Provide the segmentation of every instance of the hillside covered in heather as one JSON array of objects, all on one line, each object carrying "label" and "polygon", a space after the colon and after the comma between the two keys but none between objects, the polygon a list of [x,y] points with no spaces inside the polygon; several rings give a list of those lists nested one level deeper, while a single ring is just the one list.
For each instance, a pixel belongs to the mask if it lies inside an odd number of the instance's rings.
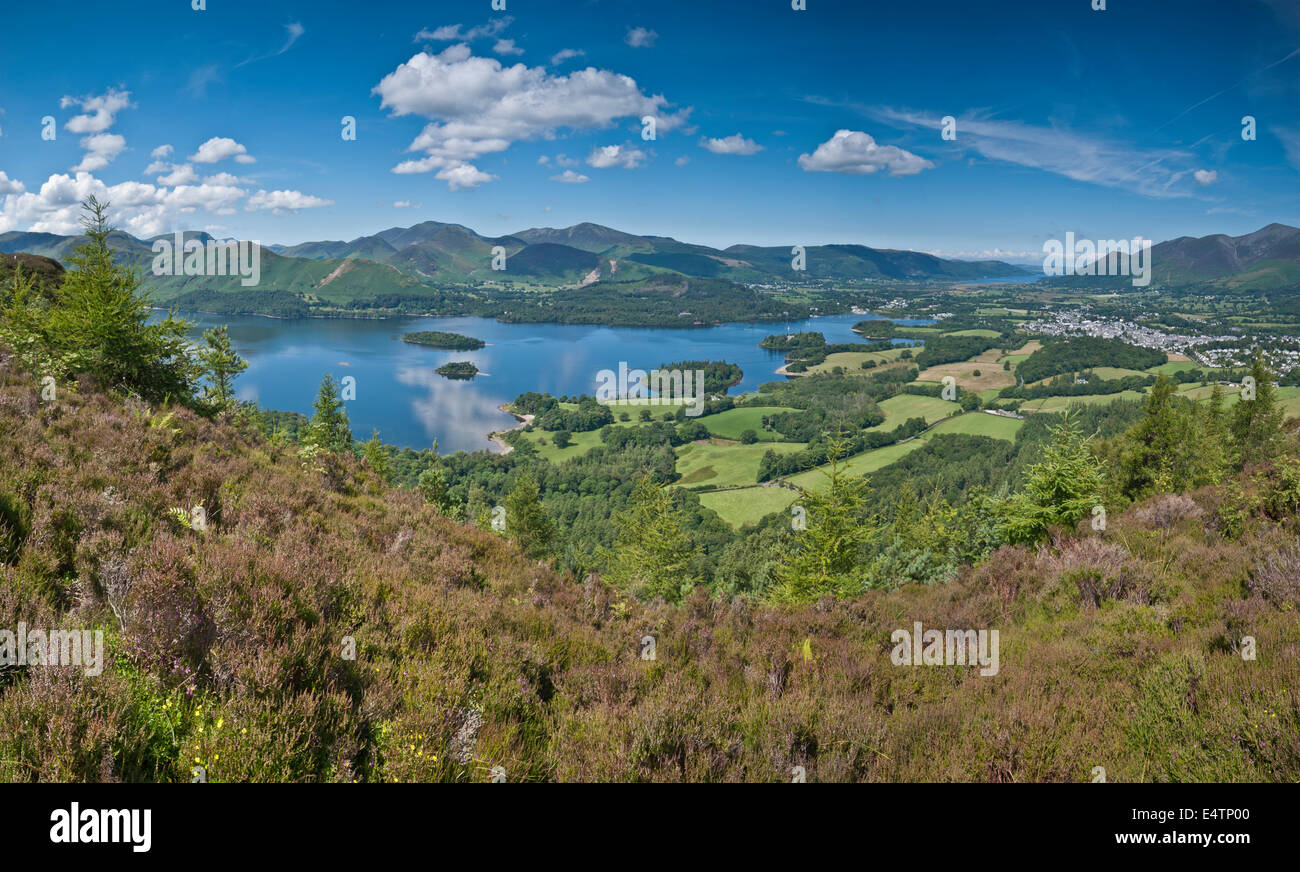
[{"label": "hillside covered in heather", "polygon": [[[198,760],[213,780],[488,780],[499,765],[509,780],[787,780],[802,765],[809,780],[1085,780],[1101,765],[1110,780],[1293,780],[1300,776],[1299,581],[1300,458],[1294,450],[1219,487],[1147,500],[1113,519],[1105,532],[1066,533],[1039,547],[1005,547],[955,581],[788,608],[698,591],[679,606],[639,602],[599,580],[553,573],[500,535],[447,521],[413,491],[388,488],[355,457],[338,457],[323,472],[243,419],[212,421],[188,409],[122,398],[85,386],[42,401],[41,386],[6,353],[0,371],[0,626],[96,627],[106,632],[111,666],[93,679],[76,670],[0,669],[0,780],[186,780]],[[1001,628],[1001,666],[996,677],[961,668],[903,668],[890,663],[891,633],[918,620],[928,627]],[[206,530],[188,527],[174,508],[205,506]],[[641,659],[645,635],[656,638],[656,659]],[[1240,655],[1244,636],[1254,636],[1257,660]],[[356,639],[356,660],[342,657],[347,635]]]}]

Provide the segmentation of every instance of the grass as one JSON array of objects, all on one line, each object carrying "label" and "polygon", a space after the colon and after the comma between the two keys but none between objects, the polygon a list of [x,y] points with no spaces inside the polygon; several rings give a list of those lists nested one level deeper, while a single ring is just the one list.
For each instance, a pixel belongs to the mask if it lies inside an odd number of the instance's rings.
[{"label": "grass", "polygon": [[879,408],[886,413],[886,422],[869,429],[878,430],[891,430],[913,417],[921,417],[931,424],[960,410],[959,404],[928,396],[909,394],[900,394],[879,403]]},{"label": "grass", "polygon": [[[918,438],[863,452],[846,459],[841,465],[848,474],[858,476],[873,472],[890,464],[925,445],[925,439]],[[819,490],[828,479],[821,468],[816,468],[787,477],[785,480],[801,488]]]},{"label": "grass", "polygon": [[781,454],[795,452],[806,447],[801,443],[770,442],[745,445],[732,442],[722,443],[716,442],[702,443],[696,442],[680,446],[677,451],[676,471],[683,477],[676,483],[681,486],[692,488],[704,486],[721,487],[755,484],[761,459],[769,449]]},{"label": "grass", "polygon": [[1024,420],[994,415],[983,412],[969,412],[942,422],[926,435],[952,433],[982,436],[1013,441],[1017,432],[1024,424]]},{"label": "grass", "polygon": [[847,375],[864,375],[876,370],[862,370],[862,363],[869,360],[874,360],[881,366],[900,362],[903,351],[911,350],[914,355],[920,351],[920,347],[910,347],[900,346],[895,348],[872,352],[838,352],[830,354],[823,362],[809,368],[807,374],[831,372],[835,367],[842,367]]},{"label": "grass", "polygon": [[556,447],[553,442],[554,432],[535,430],[523,433],[520,438],[532,443],[541,457],[551,463],[557,464],[569,459],[585,455],[589,450],[602,444],[599,435],[599,430],[572,433],[572,440],[570,445],[563,449]]},{"label": "grass", "polygon": [[785,511],[799,495],[796,491],[783,487],[756,487],[708,492],[699,495],[701,504],[717,513],[720,517],[734,528],[755,523],[771,513]]},{"label": "grass", "polygon": [[1050,397],[1037,400],[1030,400],[1023,403],[1019,408],[1022,413],[1031,412],[1057,412],[1062,411],[1077,403],[1085,404],[1102,403],[1108,403],[1118,400],[1132,400],[1143,401],[1146,396],[1145,392],[1129,390],[1116,393],[1095,395]]},{"label": "grass", "polygon": [[998,331],[985,328],[974,328],[944,333],[945,336],[973,336],[991,338],[1001,335]]},{"label": "grass", "polygon": [[794,408],[775,406],[746,406],[732,409],[698,419],[706,426],[712,435],[738,441],[745,430],[753,430],[761,441],[779,441],[780,434],[762,429],[762,417],[788,412],[798,412]]}]

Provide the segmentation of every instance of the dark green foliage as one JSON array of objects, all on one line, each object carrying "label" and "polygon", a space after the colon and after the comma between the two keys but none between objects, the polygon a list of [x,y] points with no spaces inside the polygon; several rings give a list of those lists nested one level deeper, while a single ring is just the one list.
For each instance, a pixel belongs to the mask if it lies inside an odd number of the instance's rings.
[{"label": "dark green foliage", "polygon": [[404,334],[401,338],[403,342],[442,349],[467,351],[482,349],[486,344],[479,339],[454,333],[438,331],[417,331]]}]

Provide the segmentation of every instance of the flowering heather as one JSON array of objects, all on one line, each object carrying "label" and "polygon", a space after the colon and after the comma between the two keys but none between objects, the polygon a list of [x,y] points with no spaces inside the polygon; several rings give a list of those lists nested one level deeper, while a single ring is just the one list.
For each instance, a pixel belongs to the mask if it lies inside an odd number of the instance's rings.
[{"label": "flowering heather", "polygon": [[[392,489],[349,455],[326,473],[244,425],[71,387],[42,402],[39,383],[0,356],[0,623],[104,630],[108,665],[99,677],[74,669],[0,666],[0,781],[188,781],[199,766],[210,781],[789,780],[794,767],[805,767],[808,780],[1083,781],[1103,765],[1110,780],[1300,780],[1300,614],[1295,603],[1295,518],[1278,517],[1275,467],[1258,467],[1222,489],[1201,489],[1175,505],[1158,497],[1111,518],[1105,532],[1081,530],[1041,548],[1003,547],[950,582],[785,608],[694,591],[679,605],[632,602],[595,576],[574,579],[524,556],[502,536],[445,520],[413,491]],[[891,632],[916,622],[935,628],[991,628],[1001,632],[1001,669],[991,678],[961,667],[898,668],[890,660]],[[1230,530],[1214,520],[1229,503],[1238,507]],[[654,659],[642,659],[645,636],[656,640]]]}]

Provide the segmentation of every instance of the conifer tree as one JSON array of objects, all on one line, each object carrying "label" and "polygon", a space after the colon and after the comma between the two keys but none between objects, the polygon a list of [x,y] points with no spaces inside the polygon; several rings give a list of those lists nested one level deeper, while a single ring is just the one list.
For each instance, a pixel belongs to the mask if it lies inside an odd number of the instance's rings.
[{"label": "conifer tree", "polygon": [[187,334],[192,324],[170,314],[151,325],[151,299],[135,269],[116,263],[108,239],[113,230],[107,219],[109,205],[91,196],[83,204],[86,242],[76,247],[68,262],[75,268],[68,270],[49,315],[46,331],[56,357],[63,361],[69,374],[86,374],[103,387],[117,387],[135,392],[150,400],[175,399],[190,400],[197,370],[191,359]]},{"label": "conifer tree", "polygon": [[248,362],[238,355],[232,347],[226,325],[206,330],[203,336],[204,346],[198,350],[197,355],[208,381],[204,389],[204,402],[212,411],[219,412],[231,407],[235,399],[233,386],[234,378],[248,368]]},{"label": "conifer tree", "polygon": [[336,453],[342,453],[352,449],[353,440],[347,415],[339,393],[339,386],[331,374],[327,373],[322,380],[314,406],[314,414],[307,428],[302,441],[308,445]]},{"label": "conifer tree", "polygon": [[1067,411],[1060,426],[1052,428],[1053,440],[1045,447],[1043,459],[1029,468],[1025,489],[1008,500],[1003,507],[1003,527],[1006,540],[1013,543],[1033,543],[1044,537],[1051,525],[1072,528],[1101,502],[1103,479],[1101,466],[1090,450],[1089,441],[1078,433],[1071,415]]},{"label": "conifer tree", "polygon": [[531,473],[525,472],[518,477],[515,485],[506,497],[505,504],[506,533],[528,556],[538,556],[546,551],[554,537],[554,527],[541,502],[538,483]]},{"label": "conifer tree", "polygon": [[694,566],[698,553],[688,534],[684,513],[674,505],[672,494],[646,474],[636,485],[628,509],[614,516],[615,548],[607,560],[609,580],[615,585],[643,599],[660,597],[669,602],[677,602],[700,581]]},{"label": "conifer tree", "polygon": [[1243,395],[1232,411],[1230,430],[1236,444],[1238,465],[1242,466],[1268,459],[1277,453],[1280,442],[1284,413],[1277,400],[1273,374],[1266,366],[1257,350],[1252,361],[1249,374],[1253,381],[1252,390],[1248,392],[1243,387]]},{"label": "conifer tree", "polygon": [[863,586],[862,553],[873,532],[859,516],[866,501],[867,485],[864,479],[847,475],[840,462],[847,450],[847,442],[841,435],[830,439],[828,480],[822,490],[805,490],[798,503],[804,510],[805,529],[796,532],[794,550],[788,561],[776,571],[777,582],[770,596],[775,601],[792,603],[807,602],[825,595],[853,595]]}]

